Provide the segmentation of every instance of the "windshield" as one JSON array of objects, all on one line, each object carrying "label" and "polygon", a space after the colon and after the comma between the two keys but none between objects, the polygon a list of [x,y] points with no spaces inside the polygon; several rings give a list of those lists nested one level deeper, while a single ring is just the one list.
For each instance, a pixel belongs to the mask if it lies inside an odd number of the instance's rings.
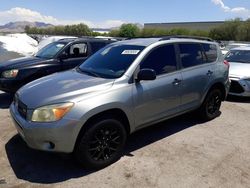
[{"label": "windshield", "polygon": [[121,77],[145,47],[144,46],[128,45],[119,45],[113,44],[115,45],[108,46],[104,49],[100,50],[78,67],[81,72],[88,73],[94,76],[97,76],[105,78],[117,78]]},{"label": "windshield", "polygon": [[248,63],[250,63],[250,50],[232,50],[226,55],[225,60],[226,60],[230,62]]},{"label": "windshield", "polygon": [[52,43],[46,46],[40,50],[39,50],[35,56],[38,57],[48,59],[54,58],[57,53],[65,46],[65,43],[53,42],[55,43]]}]

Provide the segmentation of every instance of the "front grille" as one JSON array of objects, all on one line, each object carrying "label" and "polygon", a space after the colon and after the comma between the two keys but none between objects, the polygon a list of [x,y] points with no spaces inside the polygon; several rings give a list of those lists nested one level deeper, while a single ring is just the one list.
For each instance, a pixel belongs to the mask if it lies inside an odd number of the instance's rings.
[{"label": "front grille", "polygon": [[231,81],[230,92],[235,93],[239,93],[239,94],[244,92],[244,88],[240,85],[238,81],[232,80]]},{"label": "front grille", "polygon": [[27,115],[27,106],[19,100],[17,102],[17,107],[18,111],[23,118],[26,119]]}]

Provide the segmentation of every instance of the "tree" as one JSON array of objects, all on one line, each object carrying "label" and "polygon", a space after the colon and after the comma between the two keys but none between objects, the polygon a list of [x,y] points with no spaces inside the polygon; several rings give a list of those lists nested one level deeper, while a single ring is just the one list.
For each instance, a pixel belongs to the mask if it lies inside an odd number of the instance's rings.
[{"label": "tree", "polygon": [[143,29],[142,29],[141,33],[141,37],[150,37],[163,36],[170,35],[170,31],[169,30],[161,29],[157,29],[145,28]]},{"label": "tree", "polygon": [[92,32],[87,25],[83,24],[77,24],[79,25],[75,25],[57,26],[45,28],[39,28],[35,27],[29,28],[31,27],[25,27],[25,32],[29,34],[39,34],[56,35],[61,35],[86,36],[91,36],[92,34]]},{"label": "tree", "polygon": [[248,19],[245,23],[240,25],[238,28],[236,39],[240,41],[250,41],[250,19]]},{"label": "tree", "polygon": [[109,32],[109,36],[114,37],[120,37],[120,30],[112,30]]},{"label": "tree", "polygon": [[120,29],[119,34],[120,37],[125,37],[129,38],[138,37],[140,34],[140,29],[134,24],[123,24]]},{"label": "tree", "polygon": [[30,26],[26,25],[25,28],[25,32],[28,33],[29,33],[30,29]]},{"label": "tree", "polygon": [[226,21],[223,25],[215,28],[210,31],[209,36],[214,39],[219,40],[238,40],[238,39],[243,36],[238,36],[242,34],[239,33],[239,28],[243,27],[244,24],[245,26],[245,22],[240,19],[241,18],[237,18],[235,19]]}]

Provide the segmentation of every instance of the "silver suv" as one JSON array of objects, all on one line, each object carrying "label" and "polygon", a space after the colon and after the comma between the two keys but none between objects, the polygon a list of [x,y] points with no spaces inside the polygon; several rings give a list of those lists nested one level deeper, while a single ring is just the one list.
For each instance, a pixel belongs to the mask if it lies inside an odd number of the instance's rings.
[{"label": "silver suv", "polygon": [[78,67],[70,71],[54,74],[29,83],[20,89],[16,94],[10,110],[16,128],[21,136],[31,148],[54,152],[74,153],[77,160],[86,168],[100,169],[116,161],[120,158],[128,136],[137,130],[184,113],[196,110],[206,120],[210,120],[218,116],[221,103],[226,97],[229,87],[229,81],[228,76],[229,66],[223,59],[221,52],[217,43],[207,40],[178,37],[135,39],[113,43],[102,49]]}]

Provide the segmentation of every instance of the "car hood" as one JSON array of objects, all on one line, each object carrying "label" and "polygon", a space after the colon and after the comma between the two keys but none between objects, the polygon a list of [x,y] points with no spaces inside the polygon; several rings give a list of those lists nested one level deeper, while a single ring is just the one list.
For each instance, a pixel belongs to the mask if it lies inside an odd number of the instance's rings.
[{"label": "car hood", "polygon": [[26,104],[29,109],[34,109],[41,106],[71,101],[72,102],[76,102],[83,99],[88,94],[92,93],[99,94],[99,92],[103,92],[109,88],[113,85],[114,79],[105,79],[86,75],[78,72],[74,69],[69,71],[58,73],[53,74],[49,76],[36,80],[24,86],[17,91],[17,95],[20,100],[25,104]]},{"label": "car hood", "polygon": [[231,77],[236,77],[241,78],[250,77],[250,64],[244,63],[242,63],[230,62],[230,66],[229,75]]},{"label": "car hood", "polygon": [[31,64],[35,64],[46,61],[46,59],[39,58],[37,57],[32,56],[30,57],[25,57],[9,60],[5,62],[0,63],[0,69],[8,69],[21,68]]}]

